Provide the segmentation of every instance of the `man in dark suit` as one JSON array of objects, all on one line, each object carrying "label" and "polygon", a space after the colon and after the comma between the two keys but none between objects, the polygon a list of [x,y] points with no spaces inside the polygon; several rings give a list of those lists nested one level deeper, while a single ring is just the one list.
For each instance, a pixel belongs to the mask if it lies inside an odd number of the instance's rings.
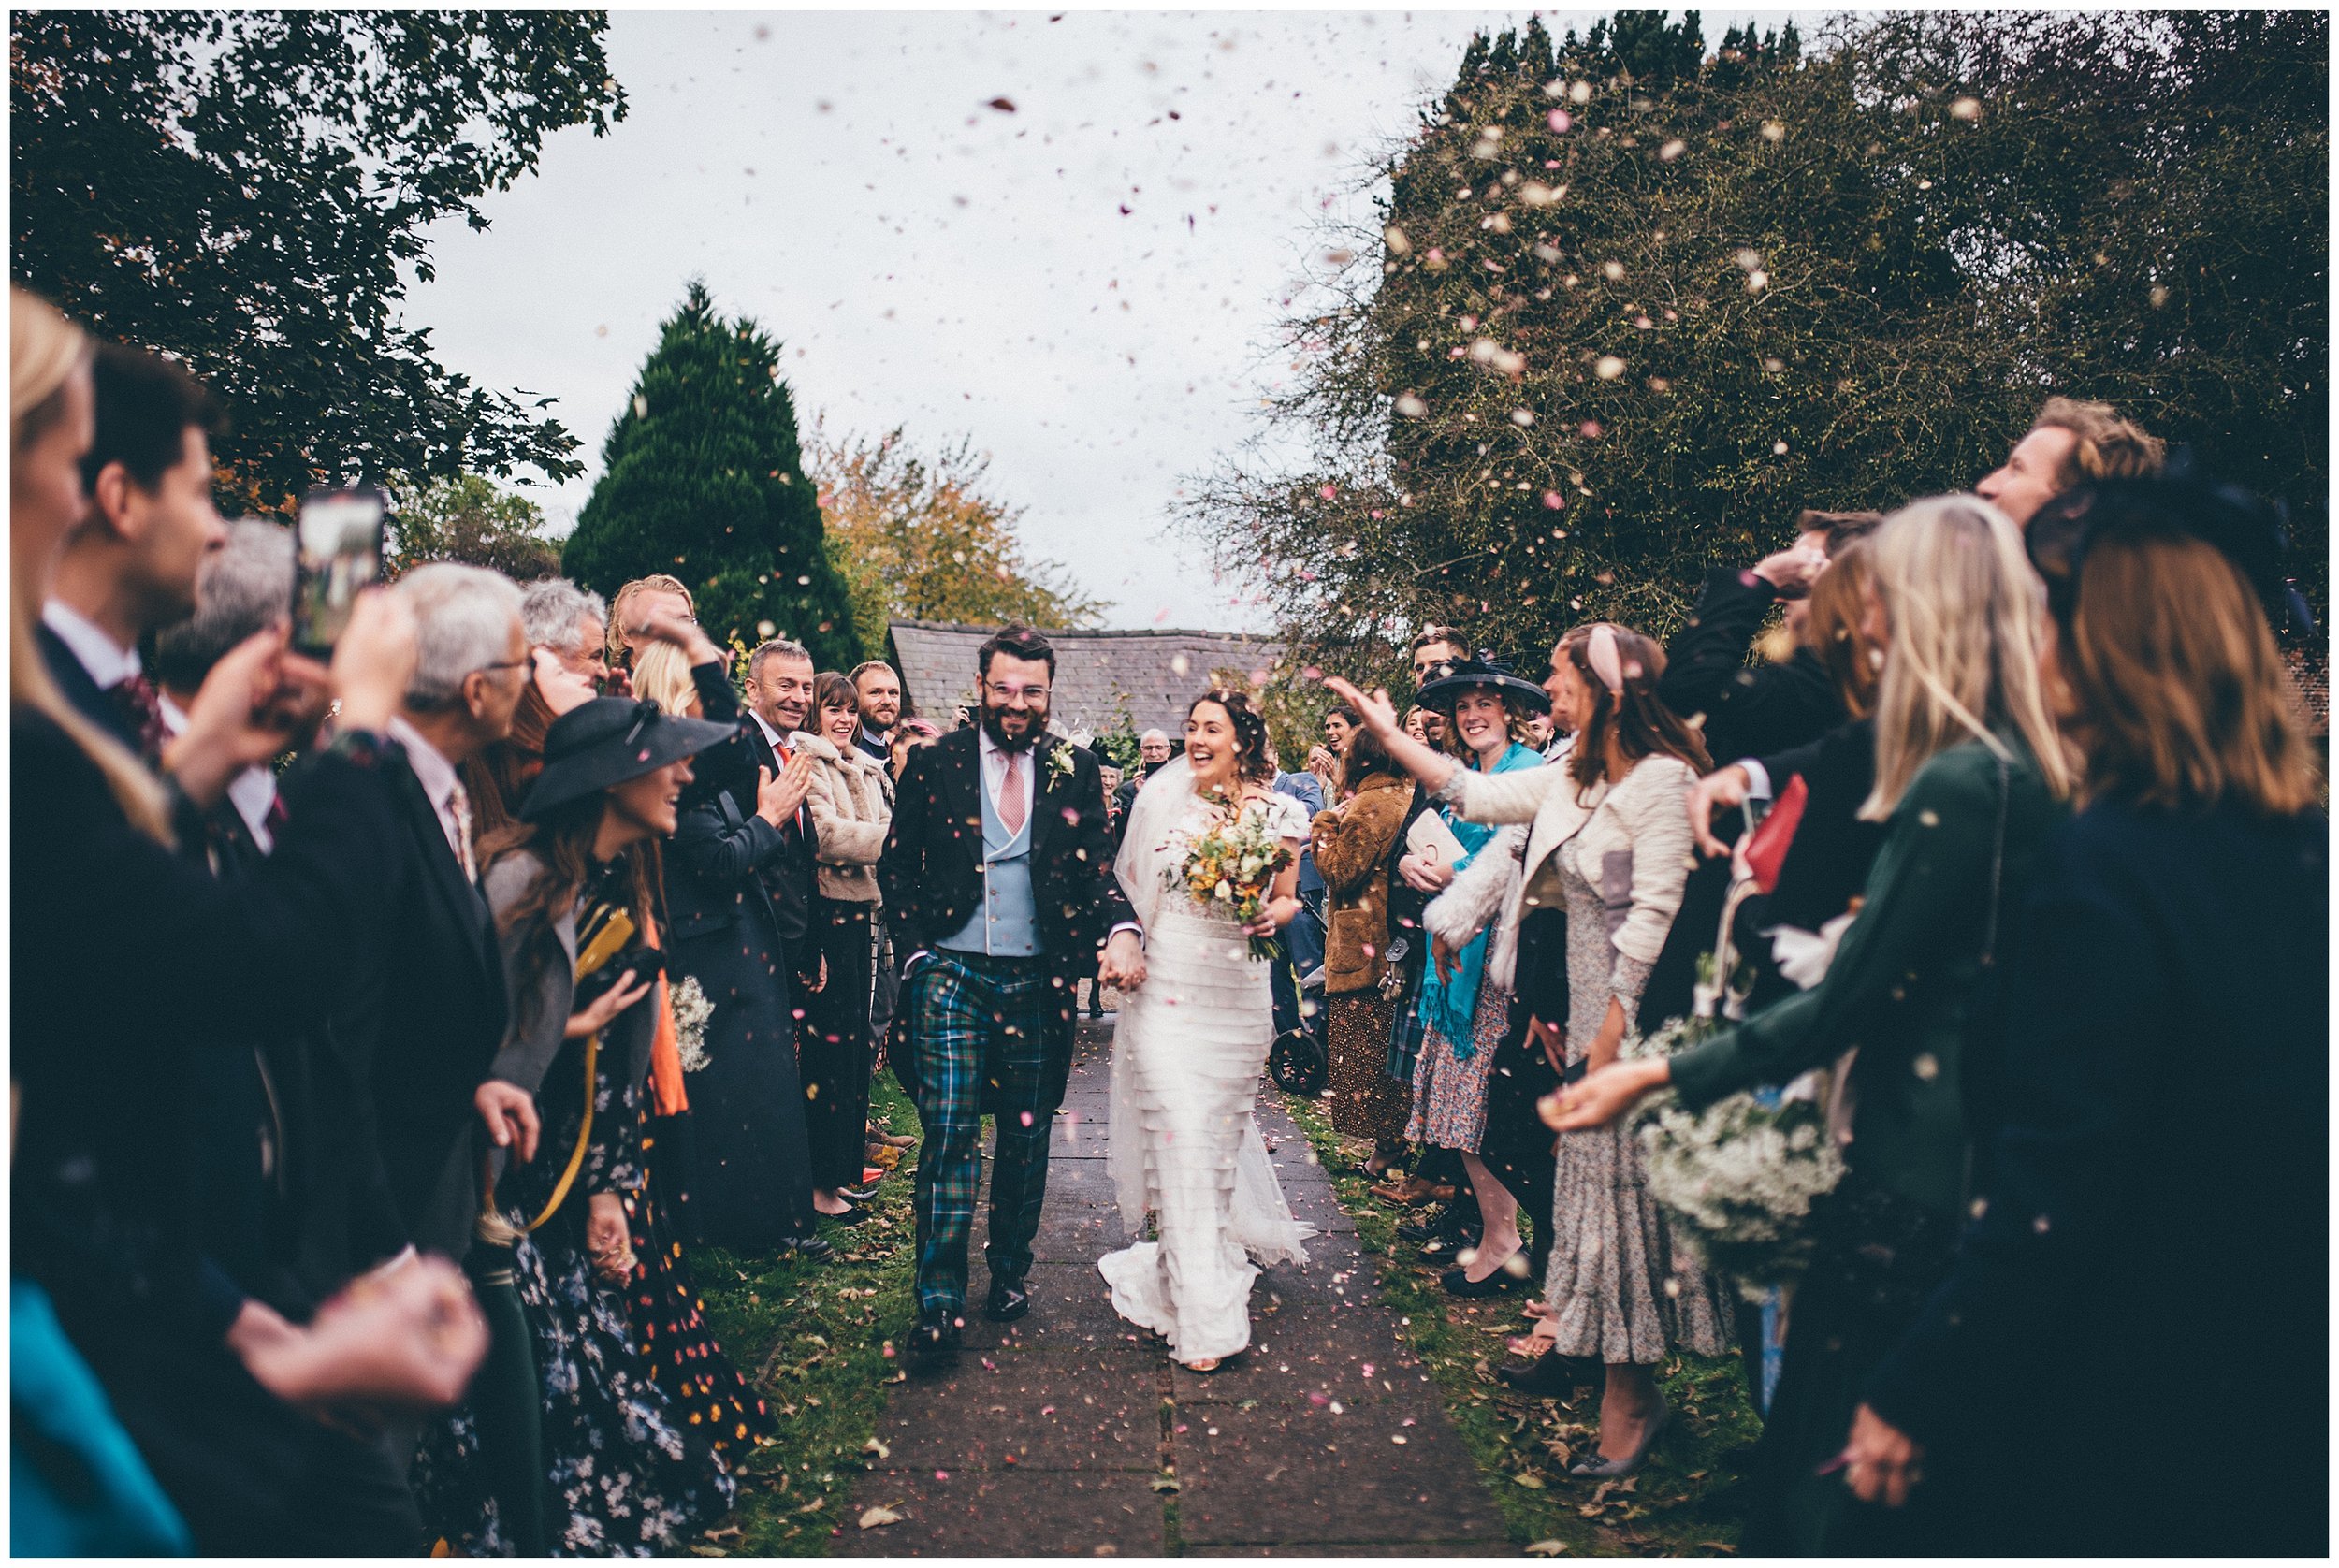
[{"label": "man in dark suit", "polygon": [[1103,950],[1097,974],[1107,984],[1140,985],[1144,971],[1139,931],[1113,877],[1099,768],[1092,754],[1045,733],[1056,654],[1037,632],[1009,626],[978,650],[981,722],[910,753],[879,872],[887,910],[909,953],[898,999],[926,1139],[917,1174],[918,1258],[914,1366],[938,1372],[955,1361],[966,1285],[966,1251],[981,1171],[980,1114],[996,1114],[986,1314],[1000,1322],[1023,1316],[1030,1303],[1024,1283],[1044,1195],[1049,1128],[1068,1076],[1074,975]]},{"label": "man in dark suit", "polygon": [[63,546],[36,636],[53,680],[72,705],[153,765],[165,740],[156,691],[141,666],[137,649],[144,637],[195,611],[198,566],[225,541],[225,527],[211,502],[209,437],[222,427],[219,407],[202,385],[157,356],[114,344],[98,348],[92,367],[96,414],[94,443],[81,463],[89,511]]},{"label": "man in dark suit", "polygon": [[[815,671],[811,654],[799,644],[776,639],[760,644],[750,654],[745,688],[748,709],[768,755],[759,759],[777,775],[785,774],[795,756],[787,739],[804,726],[809,711]],[[821,990],[822,977],[809,932],[815,896],[818,837],[808,807],[799,805],[780,831],[782,850],[760,872],[777,919],[781,940],[804,994]]]},{"label": "man in dark suit", "polygon": [[336,1043],[370,1094],[370,1135],[408,1245],[459,1260],[468,1250],[480,1204],[473,1111],[494,1126],[506,1115],[533,1119],[526,1093],[487,1078],[487,1068],[507,1024],[501,962],[478,875],[469,799],[458,774],[463,761],[508,733],[529,666],[518,588],[499,574],[477,567],[436,562],[408,573],[392,590],[411,605],[420,628],[420,661],[389,734],[403,745],[410,766],[399,776],[401,848],[393,878],[381,891],[391,937],[377,960],[352,976],[332,1030]]}]

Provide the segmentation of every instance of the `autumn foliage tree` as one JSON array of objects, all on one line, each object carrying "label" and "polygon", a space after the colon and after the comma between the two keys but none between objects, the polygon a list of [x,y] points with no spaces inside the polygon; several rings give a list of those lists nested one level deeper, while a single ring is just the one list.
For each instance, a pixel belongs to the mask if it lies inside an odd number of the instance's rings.
[{"label": "autumn foliage tree", "polygon": [[899,427],[876,439],[813,433],[810,466],[820,486],[829,554],[850,593],[855,625],[864,647],[883,647],[889,622],[902,618],[969,623],[1021,622],[1038,627],[1074,628],[1097,625],[1104,606],[1078,590],[1056,562],[1029,556],[1017,533],[1022,511],[991,494],[987,458],[964,439],[929,457],[918,455]]},{"label": "autumn foliage tree", "polygon": [[1539,24],[1472,42],[1452,89],[1373,172],[1388,183],[1375,231],[1336,235],[1284,342],[1300,370],[1249,447],[1198,485],[1186,521],[1269,597],[1296,647],[1358,672],[1393,672],[1411,629],[1436,620],[1534,661],[1569,623],[1603,616],[1669,632],[1706,566],[1771,547],[1800,507],[1877,507],[1969,484],[1996,463],[2048,394],[2102,397],[2293,505],[2304,554],[2319,558],[2327,457],[2324,22],[2320,15],[1936,14],[1855,18],[1809,51],[1794,34],[1732,30],[1709,54],[1693,14],[1628,13],[1555,43]]},{"label": "autumn foliage tree", "polygon": [[550,536],[543,509],[525,496],[501,488],[480,474],[465,474],[415,486],[395,485],[396,509],[391,521],[389,567],[393,575],[432,560],[448,560],[487,567],[524,584],[560,574],[561,545]]}]

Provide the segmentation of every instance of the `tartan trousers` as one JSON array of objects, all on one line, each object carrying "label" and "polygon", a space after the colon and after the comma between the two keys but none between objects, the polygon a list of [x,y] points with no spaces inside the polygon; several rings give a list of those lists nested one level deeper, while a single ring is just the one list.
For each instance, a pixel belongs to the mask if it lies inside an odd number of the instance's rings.
[{"label": "tartan trousers", "polygon": [[993,1278],[1021,1280],[1029,1269],[1044,1196],[1052,1119],[1065,1084],[1052,1062],[1063,996],[1047,958],[1006,959],[933,951],[915,958],[903,976],[897,1003],[916,1061],[917,1104],[923,1128],[914,1194],[917,1227],[916,1299],[922,1318],[955,1315],[964,1306],[967,1285],[967,1248],[981,1171],[980,1116],[989,1110],[996,1118],[987,1262]]}]

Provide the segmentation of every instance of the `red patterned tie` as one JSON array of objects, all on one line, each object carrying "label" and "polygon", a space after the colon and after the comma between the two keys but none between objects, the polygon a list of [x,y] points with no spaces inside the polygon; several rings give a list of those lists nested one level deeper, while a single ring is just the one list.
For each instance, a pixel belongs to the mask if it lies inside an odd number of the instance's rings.
[{"label": "red patterned tie", "polygon": [[157,691],[150,680],[140,672],[132,674],[112,688],[110,693],[138,733],[140,756],[151,763],[158,759],[167,733]]}]

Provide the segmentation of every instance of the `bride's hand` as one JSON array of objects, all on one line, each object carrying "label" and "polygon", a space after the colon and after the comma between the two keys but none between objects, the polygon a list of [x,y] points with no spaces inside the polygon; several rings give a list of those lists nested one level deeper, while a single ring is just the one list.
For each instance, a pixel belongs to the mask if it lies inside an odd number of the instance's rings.
[{"label": "bride's hand", "polygon": [[1125,992],[1132,992],[1141,988],[1146,977],[1146,966],[1141,944],[1135,931],[1125,929],[1111,936],[1101,956],[1097,977],[1100,982]]},{"label": "bride's hand", "polygon": [[1385,692],[1377,690],[1369,696],[1345,679],[1336,675],[1326,675],[1324,685],[1361,717],[1364,727],[1384,742],[1399,732],[1398,716],[1393,704]]}]

